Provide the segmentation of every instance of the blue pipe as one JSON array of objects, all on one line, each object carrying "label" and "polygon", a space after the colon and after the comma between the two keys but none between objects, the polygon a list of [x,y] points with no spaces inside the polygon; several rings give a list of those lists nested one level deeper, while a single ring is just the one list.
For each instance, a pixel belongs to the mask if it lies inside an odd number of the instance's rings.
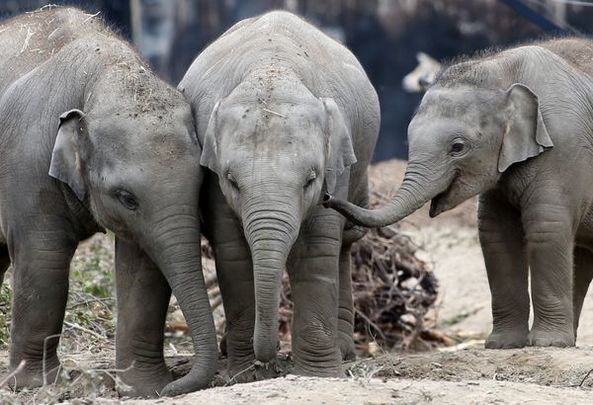
[{"label": "blue pipe", "polygon": [[514,10],[518,14],[527,19],[546,32],[552,32],[561,34],[582,35],[579,31],[571,27],[560,27],[548,18],[532,9],[521,0],[498,0]]}]

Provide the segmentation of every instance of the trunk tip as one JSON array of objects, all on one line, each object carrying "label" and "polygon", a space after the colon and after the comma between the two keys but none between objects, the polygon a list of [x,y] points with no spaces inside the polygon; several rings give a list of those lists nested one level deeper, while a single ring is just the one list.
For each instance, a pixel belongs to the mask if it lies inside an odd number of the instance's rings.
[{"label": "trunk tip", "polygon": [[267,363],[275,360],[277,353],[277,349],[276,344],[257,344],[257,342],[254,346],[255,359],[263,363]]},{"label": "trunk tip", "polygon": [[329,208],[331,207],[331,203],[334,198],[332,195],[326,192],[325,192],[322,199],[322,204],[325,208]]}]

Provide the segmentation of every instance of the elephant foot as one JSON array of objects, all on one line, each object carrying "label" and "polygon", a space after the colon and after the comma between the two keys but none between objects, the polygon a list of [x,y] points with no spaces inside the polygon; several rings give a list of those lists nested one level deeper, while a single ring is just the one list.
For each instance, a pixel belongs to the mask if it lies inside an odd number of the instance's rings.
[{"label": "elephant foot", "polygon": [[262,363],[256,360],[252,359],[250,361],[236,362],[229,366],[228,371],[230,383],[244,383],[258,381],[267,379],[276,378],[284,374],[281,366],[276,359],[267,363]]},{"label": "elephant foot", "polygon": [[45,370],[45,380],[44,377],[44,368],[42,362],[34,362],[30,360],[26,360],[24,367],[12,377],[7,380],[6,384],[10,389],[18,391],[27,388],[34,388],[42,386],[45,384],[53,384],[59,376],[58,373],[60,372],[61,368],[59,360],[56,357],[52,359],[46,359]]},{"label": "elephant foot", "polygon": [[329,378],[344,377],[344,373],[341,366],[334,367],[330,367],[326,368],[296,365],[291,373],[296,375],[318,377]]},{"label": "elephant foot", "polygon": [[172,381],[172,375],[164,362],[149,368],[145,367],[140,368],[132,367],[128,370],[117,374],[121,381],[116,387],[119,395],[129,397],[157,397],[165,386]]},{"label": "elephant foot", "polygon": [[[299,353],[293,353],[295,365],[291,374],[306,376],[330,378],[335,377],[344,377],[344,373],[342,369],[341,354],[336,350],[330,356],[329,353],[324,357],[320,352],[318,357],[306,356],[309,358],[304,358],[299,355]],[[323,359],[326,361],[319,361]]]},{"label": "elephant foot", "polygon": [[229,364],[227,369],[229,381],[232,383],[243,383],[252,382],[257,380],[256,371],[256,367],[254,357],[253,355],[249,358],[240,360],[235,360],[229,359]]},{"label": "elephant foot", "polygon": [[575,346],[575,337],[574,333],[570,332],[558,331],[545,331],[534,329],[532,329],[528,337],[528,345],[531,346],[547,347],[551,346],[558,347],[570,347]]},{"label": "elephant foot", "polygon": [[526,346],[527,342],[527,332],[521,333],[523,332],[492,332],[488,337],[485,342],[485,348],[490,349],[506,349],[521,348]]},{"label": "elephant foot", "polygon": [[342,359],[348,361],[356,359],[356,355],[354,341],[352,335],[340,332],[338,337],[339,341],[339,346]]}]

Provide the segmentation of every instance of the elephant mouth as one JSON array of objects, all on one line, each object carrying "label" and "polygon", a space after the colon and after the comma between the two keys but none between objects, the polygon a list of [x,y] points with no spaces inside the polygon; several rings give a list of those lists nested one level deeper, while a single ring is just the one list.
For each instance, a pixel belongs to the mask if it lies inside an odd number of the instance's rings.
[{"label": "elephant mouth", "polygon": [[433,218],[437,216],[445,210],[442,206],[442,201],[446,193],[444,192],[439,194],[432,199],[431,202],[429,213],[430,218]]},{"label": "elephant mouth", "polygon": [[432,198],[429,213],[430,218],[434,218],[443,212],[446,211],[452,207],[447,198],[451,191],[455,186],[457,179],[458,175],[456,173],[446,189]]}]

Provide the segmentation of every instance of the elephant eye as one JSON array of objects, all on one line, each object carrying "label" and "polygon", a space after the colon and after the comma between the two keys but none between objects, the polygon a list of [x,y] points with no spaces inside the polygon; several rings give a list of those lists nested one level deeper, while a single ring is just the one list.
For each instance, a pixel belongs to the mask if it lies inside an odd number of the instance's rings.
[{"label": "elephant eye", "polygon": [[311,170],[307,177],[304,187],[305,189],[313,185],[313,184],[317,178],[317,173],[315,170]]},{"label": "elephant eye", "polygon": [[450,147],[449,153],[455,155],[461,154],[466,148],[466,146],[463,140],[459,139],[455,139],[452,143]]},{"label": "elephant eye", "polygon": [[125,190],[119,189],[115,191],[115,193],[116,197],[119,201],[125,208],[129,210],[134,211],[138,208],[138,203],[136,197],[131,193]]},{"label": "elephant eye", "polygon": [[239,187],[237,182],[230,172],[229,171],[226,175],[226,178],[229,182],[232,188],[236,190],[237,191],[239,191]]}]

